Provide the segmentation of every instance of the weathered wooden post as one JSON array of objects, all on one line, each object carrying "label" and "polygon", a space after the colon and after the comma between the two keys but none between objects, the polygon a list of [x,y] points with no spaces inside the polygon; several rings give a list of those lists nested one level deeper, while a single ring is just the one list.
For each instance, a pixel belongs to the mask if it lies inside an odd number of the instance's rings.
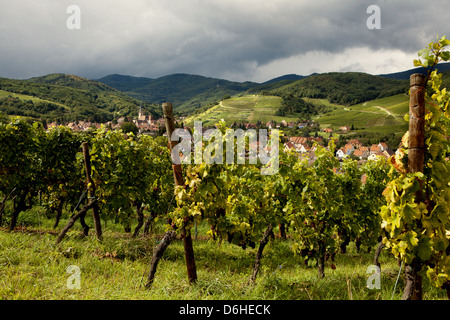
[{"label": "weathered wooden post", "polygon": [[[194,254],[191,234],[186,232],[184,226],[181,231],[181,234],[183,241],[187,271],[189,283],[194,283],[197,279],[197,275]],[[168,231],[161,242],[154,251],[147,283],[146,286],[148,288],[152,285],[156,271],[156,267],[160,258],[161,258],[163,253],[170,243],[175,237],[175,231]],[[174,124],[173,111],[171,103],[164,103],[162,106],[165,120],[167,136],[169,143],[169,148],[171,152],[178,142],[176,141],[171,141],[171,136],[175,129]],[[174,176],[175,185],[179,186],[184,184],[184,180],[183,180],[181,164],[172,164]]]},{"label": "weathered wooden post", "polygon": [[[408,172],[423,172],[425,153],[426,148],[425,143],[425,101],[426,79],[425,75],[416,73],[410,76],[410,92],[409,115],[409,130],[408,153]],[[419,258],[414,258],[412,262],[406,266],[405,270],[406,282],[405,288],[403,293],[402,300],[422,300],[422,278],[418,273],[422,266]],[[423,181],[419,181],[422,187],[416,192],[416,203],[423,202]]]},{"label": "weathered wooden post", "polygon": [[[87,142],[82,142],[82,148],[84,159],[85,169],[87,182],[88,184],[87,188],[88,188],[89,199],[95,199],[95,194],[96,188],[91,176],[91,167],[89,149]],[[92,208],[93,212],[93,217],[96,233],[97,239],[102,241],[102,234],[101,223],[100,219],[98,203],[94,200]]]},{"label": "weathered wooden post", "polygon": [[408,158],[408,168],[409,172],[423,172],[424,159],[425,153],[425,119],[424,121],[425,113],[425,81],[426,77],[425,75],[416,73],[410,76],[410,84],[409,123],[409,135]]},{"label": "weathered wooden post", "polygon": [[[197,279],[197,275],[194,255],[192,239],[191,234],[186,232],[184,226],[181,231],[181,234],[183,241],[185,257],[189,283],[194,283]],[[167,136],[171,153],[173,149],[178,143],[178,141],[171,141],[172,134],[175,130],[173,114],[173,108],[171,103],[163,103],[162,107],[165,120]],[[173,162],[172,166],[174,175],[175,186],[180,186],[184,185],[184,180],[182,174],[182,169],[181,164],[174,164]]]},{"label": "weathered wooden post", "polygon": [[77,214],[73,215],[65,226],[60,233],[56,241],[56,244],[60,243],[69,230],[73,227],[77,219],[79,219],[83,227],[84,236],[88,235],[89,228],[86,224],[84,220],[86,214],[91,208],[93,211],[93,216],[97,239],[102,241],[102,233],[100,217],[99,213],[99,209],[97,201],[95,197],[95,185],[92,179],[91,174],[91,167],[89,149],[87,142],[83,142],[82,145],[82,150],[84,158],[85,169],[89,199],[88,203],[79,210]]},{"label": "weathered wooden post", "polygon": [[[169,148],[172,153],[173,148],[178,144],[178,141],[171,141],[171,136],[175,130],[173,114],[173,108],[171,103],[163,103],[162,105],[165,122],[168,142]],[[181,164],[172,164],[174,176],[175,185],[177,186],[184,185],[184,180],[182,174],[182,169]]]}]

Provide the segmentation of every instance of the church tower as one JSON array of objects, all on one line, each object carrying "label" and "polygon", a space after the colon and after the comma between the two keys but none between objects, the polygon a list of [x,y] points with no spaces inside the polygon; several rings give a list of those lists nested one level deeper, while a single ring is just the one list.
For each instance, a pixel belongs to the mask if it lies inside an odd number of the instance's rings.
[{"label": "church tower", "polygon": [[140,106],[139,111],[138,119],[138,123],[141,122],[145,122],[147,124],[151,124],[152,122],[152,116],[150,115],[144,115],[142,108],[142,106]]}]

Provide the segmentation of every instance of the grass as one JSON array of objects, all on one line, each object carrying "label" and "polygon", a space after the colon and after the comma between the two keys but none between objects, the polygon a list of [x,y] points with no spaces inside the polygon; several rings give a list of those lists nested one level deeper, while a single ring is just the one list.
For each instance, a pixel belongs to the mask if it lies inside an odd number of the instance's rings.
[{"label": "grass", "polygon": [[354,125],[359,130],[370,132],[388,133],[392,132],[397,133],[403,133],[407,130],[408,124],[403,118],[404,114],[408,112],[409,104],[409,98],[402,94],[394,96],[378,99],[355,105],[347,107],[335,104],[336,110],[319,116],[316,120],[323,126],[335,126]]},{"label": "grass", "polygon": [[[176,239],[168,248],[161,261],[151,291],[144,288],[153,249],[160,238],[155,235],[133,239],[130,234],[125,234],[119,225],[109,224],[104,230],[104,240],[100,242],[96,240],[91,229],[89,237],[81,237],[79,223],[59,245],[55,244],[57,232],[51,231],[52,219],[47,219],[42,212],[38,219],[35,210],[33,215],[29,212],[19,219],[20,228],[8,233],[5,228],[0,229],[0,299],[81,299],[134,299],[183,300],[187,299],[244,300],[274,299],[293,300],[390,300],[399,269],[397,262],[385,250],[380,257],[382,270],[380,290],[369,290],[366,286],[368,275],[365,270],[372,264],[373,254],[365,252],[357,253],[352,243],[347,253],[337,255],[334,263],[335,269],[330,268],[332,261],[327,262],[325,279],[318,279],[316,268],[307,267],[299,256],[295,256],[291,250],[292,240],[273,239],[265,248],[261,269],[255,284],[250,284],[248,280],[252,271],[256,249],[244,249],[224,242],[220,244],[207,239],[204,235],[209,227],[201,225],[198,229],[199,235],[194,241],[194,247],[198,277],[197,284],[188,285],[182,242]],[[70,274],[65,272],[69,265],[77,265],[81,271],[81,286],[79,290],[66,287]],[[424,278],[424,299],[446,299],[445,291],[434,288]],[[400,299],[404,283],[401,278],[393,299]],[[162,233],[164,226],[160,224],[155,227],[155,233]],[[66,216],[59,228],[68,220]],[[92,227],[92,219],[86,220]]]}]

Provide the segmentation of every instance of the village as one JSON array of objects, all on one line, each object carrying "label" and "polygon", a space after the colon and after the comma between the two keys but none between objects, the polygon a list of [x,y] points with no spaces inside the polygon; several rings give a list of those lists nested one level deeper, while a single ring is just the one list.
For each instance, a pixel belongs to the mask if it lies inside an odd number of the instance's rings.
[{"label": "village", "polygon": [[[155,119],[152,115],[145,115],[141,107],[137,118],[133,119],[122,117],[116,120],[105,123],[98,123],[82,121],[70,122],[63,125],[74,131],[86,131],[99,129],[103,126],[108,130],[119,130],[124,122],[132,122],[137,128],[140,134],[148,134],[154,136],[161,135],[165,135],[165,123],[164,118]],[[349,139],[345,145],[336,150],[336,157],[340,160],[350,157],[358,161],[375,160],[379,157],[383,157],[387,159],[394,155],[395,151],[390,149],[386,143],[381,141],[377,144],[365,146],[357,139]],[[302,158],[306,158],[311,161],[315,161],[315,143],[322,145],[326,145],[326,139],[322,136],[317,135],[313,137],[295,136],[285,136],[282,149],[286,152],[296,152]],[[295,128],[302,129],[309,126],[315,125],[307,122],[300,122],[296,123],[283,120],[280,122],[269,121],[266,123],[232,123],[231,128],[241,128],[246,130],[263,128],[272,129]],[[351,132],[351,127],[347,126],[339,126],[338,131],[344,134]],[[334,131],[330,128],[325,128],[320,131],[331,135]],[[175,120],[178,125],[182,124],[185,117],[179,117]],[[47,125],[48,128],[59,126],[55,121]],[[336,142],[338,138],[329,138]],[[186,130],[191,127],[185,126]]]},{"label": "village", "polygon": [[[357,139],[350,139],[345,145],[336,150],[336,157],[340,160],[350,157],[358,161],[375,160],[381,157],[388,159],[395,154],[394,150],[390,149],[386,143],[381,141],[377,144],[365,146]],[[317,135],[313,137],[293,136],[286,137],[287,141],[283,142],[284,152],[293,151],[303,158],[307,158],[312,161],[315,159],[315,143],[322,145],[326,145],[326,139],[322,136]],[[272,121],[267,122],[265,125],[268,129],[277,128],[289,128],[291,129],[295,127],[302,129],[308,126],[314,126],[314,124],[303,122],[296,123],[283,120],[277,124]],[[255,129],[259,127],[258,125],[250,123],[244,123],[242,124],[237,124],[238,127],[242,127],[246,129]],[[337,129],[340,133],[345,134],[349,133],[353,130],[350,126],[341,126]],[[323,133],[331,134],[335,131],[328,127],[321,130]],[[335,140],[336,143],[338,138],[328,138]]]},{"label": "village", "polygon": [[[137,119],[130,120],[128,117],[121,117],[116,120],[111,121],[104,123],[98,123],[86,121],[74,121],[63,124],[65,126],[69,128],[74,131],[84,131],[95,130],[99,129],[103,126],[108,130],[116,130],[120,129],[123,123],[130,122],[134,123],[138,129],[140,133],[145,133],[155,135],[160,131],[160,129],[165,127],[165,123],[163,118],[154,119],[152,115],[145,115],[141,107]],[[47,128],[57,127],[55,126],[61,125],[56,122],[52,122],[47,124]]]},{"label": "village", "polygon": [[[396,153],[389,148],[385,142],[381,142],[378,144],[374,144],[370,146],[364,146],[356,139],[351,139],[342,147],[336,151],[336,157],[341,160],[352,156],[357,160],[375,160],[379,157],[389,158]],[[289,137],[289,141],[284,143],[284,151],[294,151],[311,159],[315,158],[314,152],[316,147],[312,144],[315,142],[323,142],[323,138],[303,137]]]}]

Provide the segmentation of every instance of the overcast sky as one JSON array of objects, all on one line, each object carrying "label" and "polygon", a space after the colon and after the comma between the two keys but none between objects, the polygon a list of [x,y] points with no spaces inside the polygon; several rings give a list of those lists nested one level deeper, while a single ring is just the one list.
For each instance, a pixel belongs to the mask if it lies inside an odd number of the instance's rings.
[{"label": "overcast sky", "polygon": [[[356,71],[378,74],[401,71],[412,68],[416,52],[440,35],[447,34],[450,39],[448,13],[450,6],[448,0],[417,1],[413,0],[269,0],[69,0],[0,0],[0,76],[21,79],[53,73],[69,73],[92,79],[115,73],[155,78],[174,73],[189,73],[240,81],[252,81],[261,82],[286,74],[308,75],[315,72]],[[81,9],[81,30],[69,30],[65,24],[70,15],[66,13],[68,5],[76,5]],[[378,5],[381,11],[381,29],[370,30],[367,26],[369,5]]]}]

